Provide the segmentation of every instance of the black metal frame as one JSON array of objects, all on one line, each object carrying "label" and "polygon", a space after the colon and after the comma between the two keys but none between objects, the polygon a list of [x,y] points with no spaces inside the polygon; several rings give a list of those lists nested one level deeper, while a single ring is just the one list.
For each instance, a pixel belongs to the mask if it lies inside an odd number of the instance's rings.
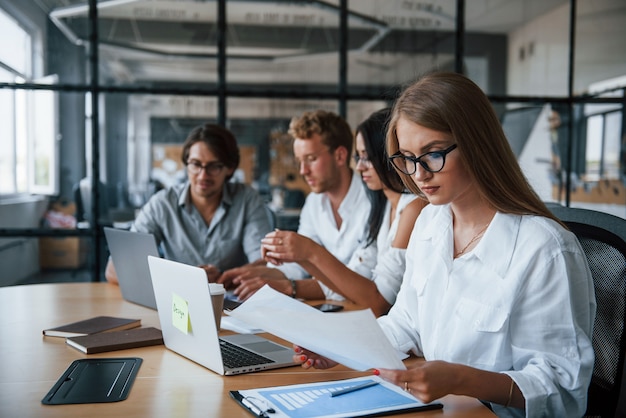
[{"label": "black metal frame", "polygon": [[[143,87],[99,86],[98,67],[98,19],[97,0],[89,0],[89,14],[90,30],[88,50],[89,56],[90,83],[86,85],[54,85],[0,83],[0,88],[33,90],[40,89],[68,92],[90,92],[92,112],[91,124],[92,136],[92,178],[93,202],[91,219],[100,219],[100,203],[101,197],[97,185],[100,177],[99,132],[98,125],[99,105],[98,98],[101,93],[121,93],[164,94],[214,96],[218,98],[217,117],[218,123],[225,124],[227,119],[226,110],[227,97],[282,98],[304,98],[337,100],[340,115],[346,116],[348,100],[393,100],[386,96],[390,91],[376,91],[377,89],[355,86],[349,87],[347,82],[348,70],[347,62],[348,46],[348,16],[353,13],[348,8],[348,0],[340,0],[338,8],[340,37],[339,50],[339,81],[336,91],[296,91],[293,87],[281,88],[263,88],[246,86],[228,85],[226,79],[226,67],[227,63],[226,46],[227,21],[226,16],[226,0],[218,0],[217,5],[218,22],[217,52],[218,68],[218,81],[215,87],[184,88],[173,86]],[[573,97],[573,72],[575,45],[576,0],[570,0],[570,46],[568,68],[568,97],[489,96],[493,103],[520,102],[540,104],[549,103],[563,103],[569,106],[569,116],[568,162],[572,157],[572,152],[574,131],[573,120],[574,105],[580,102],[623,103],[625,99],[597,99],[586,97]],[[64,230],[0,228],[0,237],[24,236],[29,237],[54,236],[69,236],[90,237],[93,241],[94,254],[101,254],[102,225],[96,222],[86,230]],[[455,40],[456,44],[454,69],[458,72],[462,72],[465,47],[465,0],[457,0]],[[91,267],[93,280],[99,281],[102,268],[99,256],[95,256]],[[566,204],[570,204],[570,176],[567,172]],[[323,3],[324,7],[331,7],[327,3]]]}]

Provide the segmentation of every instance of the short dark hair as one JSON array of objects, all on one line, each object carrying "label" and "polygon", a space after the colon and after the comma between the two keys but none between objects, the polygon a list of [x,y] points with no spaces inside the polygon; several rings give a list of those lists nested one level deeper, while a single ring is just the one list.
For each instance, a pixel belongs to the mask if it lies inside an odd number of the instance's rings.
[{"label": "short dark hair", "polygon": [[[183,144],[182,157],[183,164],[187,166],[190,148],[195,144],[199,142],[203,142],[217,158],[222,163],[227,167],[233,169],[233,173],[238,166],[240,161],[240,153],[238,145],[234,135],[227,129],[218,125],[207,123],[192,130]],[[231,175],[226,180],[230,179]]]}]

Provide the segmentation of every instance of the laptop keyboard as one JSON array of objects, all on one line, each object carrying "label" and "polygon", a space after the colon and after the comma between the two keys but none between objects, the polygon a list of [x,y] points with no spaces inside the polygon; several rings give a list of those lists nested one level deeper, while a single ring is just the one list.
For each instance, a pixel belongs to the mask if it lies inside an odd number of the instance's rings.
[{"label": "laptop keyboard", "polygon": [[233,368],[244,367],[254,365],[273,363],[274,361],[268,358],[237,346],[229,342],[220,339],[220,346],[224,365],[229,368]]}]

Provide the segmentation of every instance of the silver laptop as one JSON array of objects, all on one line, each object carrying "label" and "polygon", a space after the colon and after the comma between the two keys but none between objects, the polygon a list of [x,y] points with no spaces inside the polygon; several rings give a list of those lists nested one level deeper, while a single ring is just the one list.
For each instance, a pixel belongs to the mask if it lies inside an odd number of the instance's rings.
[{"label": "silver laptop", "polygon": [[156,240],[152,234],[136,232],[113,228],[105,227],[104,231],[111,256],[117,275],[122,295],[125,300],[154,309],[157,307],[147,260],[148,256],[159,256]]},{"label": "silver laptop", "polygon": [[[214,318],[211,298],[205,271],[201,268],[151,256],[148,256],[148,262],[157,304],[157,308],[164,341],[167,348],[221,375],[233,375],[290,366],[294,365],[292,349],[254,334],[237,334],[219,337]],[[230,357],[234,350],[236,356],[245,355],[245,362],[238,364]]]}]

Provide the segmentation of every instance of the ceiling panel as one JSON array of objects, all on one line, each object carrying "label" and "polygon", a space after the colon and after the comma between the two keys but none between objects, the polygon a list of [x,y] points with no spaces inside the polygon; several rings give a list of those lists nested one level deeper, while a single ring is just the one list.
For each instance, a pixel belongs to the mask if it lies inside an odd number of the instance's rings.
[{"label": "ceiling panel", "polygon": [[[215,1],[135,0],[98,1],[101,76],[113,83],[172,81],[210,82],[216,80],[217,6]],[[249,1],[227,0],[227,48],[229,81],[255,77],[261,82],[273,83],[294,82],[332,83],[337,81],[339,39],[339,1]],[[349,64],[352,69],[366,66],[370,69],[364,77],[371,77],[374,66],[383,66],[381,58],[387,59],[384,66],[395,63],[392,76],[379,67],[380,77],[395,82],[422,67],[448,61],[454,57],[455,0],[408,1],[402,0],[354,0],[349,2],[348,35]],[[469,33],[503,34],[536,16],[567,2],[567,0],[466,0],[466,28]],[[37,0],[50,16],[54,24],[75,44],[87,46],[89,37],[87,1],[73,0]]]}]

